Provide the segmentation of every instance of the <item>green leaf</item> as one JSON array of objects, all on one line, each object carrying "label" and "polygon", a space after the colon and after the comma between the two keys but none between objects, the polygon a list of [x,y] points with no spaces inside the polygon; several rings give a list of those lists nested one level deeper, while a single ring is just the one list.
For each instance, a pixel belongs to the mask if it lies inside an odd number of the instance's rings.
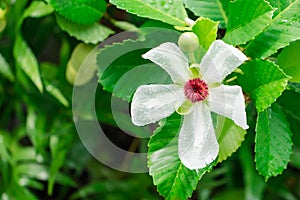
[{"label": "green leaf", "polygon": [[219,148],[218,162],[223,162],[221,161],[225,160],[235,152],[241,145],[244,140],[245,136],[247,132],[245,130],[238,126],[231,120],[222,116],[218,115],[217,120],[217,126],[215,130],[217,138],[218,138]]},{"label": "green leaf", "polygon": [[292,92],[294,91],[288,91],[288,90],[284,92],[280,98],[278,98],[278,102],[284,112],[289,116],[295,119],[299,122],[300,122],[300,106],[299,108],[300,102],[300,93]]},{"label": "green leaf", "polygon": [[198,37],[200,45],[206,50],[208,50],[209,47],[214,40],[216,40],[217,36],[218,26],[219,22],[215,22],[209,19],[200,17],[201,18],[198,18],[192,28],[192,30]]},{"label": "green leaf", "polygon": [[239,157],[243,171],[244,175],[245,193],[245,200],[261,200],[263,196],[264,192],[266,188],[266,184],[261,176],[260,177],[255,169],[255,165],[253,155],[252,143],[253,145],[252,135],[249,134],[244,143],[241,147],[239,151]]},{"label": "green leaf", "polygon": [[254,40],[250,42],[246,48],[246,54],[251,57],[256,58],[260,58],[264,59],[279,51],[277,50],[286,46],[291,42],[300,39],[300,16],[299,12],[300,8],[300,0],[297,0],[292,3],[276,16],[264,30]]},{"label": "green leaf", "polygon": [[55,127],[53,132],[50,137],[50,149],[52,160],[51,164],[50,165],[50,170],[48,184],[48,194],[52,196],[53,189],[57,174],[58,174],[59,170],[63,165],[65,161],[66,155],[69,148],[72,136],[72,134],[70,134],[71,130],[71,126],[69,124],[61,125],[60,124],[56,127]]},{"label": "green leaf", "polygon": [[154,184],[157,185],[157,189],[162,196],[169,200],[182,199],[186,199],[191,196],[193,191],[196,187],[199,180],[208,169],[194,170],[190,170],[184,166],[181,162],[179,158],[178,151],[178,136],[181,123],[181,116],[176,113],[171,116],[167,118],[163,125],[155,131],[149,142],[148,161],[149,172],[153,179]]},{"label": "green leaf", "polygon": [[139,16],[161,21],[172,25],[177,25],[182,26],[186,25],[184,20],[187,18],[187,14],[185,10],[183,5],[182,0],[130,0],[132,1],[124,0],[110,0],[110,4],[111,3],[117,6],[118,8],[123,9],[130,13],[135,14]]},{"label": "green leaf", "polygon": [[106,2],[103,0],[96,0],[98,1],[92,0],[51,0],[50,3],[54,8],[56,12],[63,16],[69,20],[77,24],[86,24],[84,25],[92,24],[98,21],[106,11]]},{"label": "green leaf", "polygon": [[41,92],[43,92],[43,85],[41,79],[37,60],[35,56],[30,48],[24,40],[20,34],[17,34],[15,42],[13,49],[13,53],[15,60],[16,58],[16,63],[17,67],[21,68],[25,73],[33,82],[39,90]]},{"label": "green leaf", "polygon": [[68,101],[59,88],[49,82],[45,81],[45,90],[51,95],[55,98],[63,105],[66,107],[70,106]]},{"label": "green leaf", "polygon": [[23,15],[23,19],[27,18],[28,17],[38,18],[41,17],[51,14],[54,10],[52,6],[42,1],[32,1],[32,2],[28,8],[24,11]]},{"label": "green leaf", "polygon": [[98,49],[93,45],[88,45],[83,43],[79,43],[74,49],[69,60],[67,64],[66,75],[68,82],[77,86],[83,85],[90,81],[95,75],[97,66],[96,65],[96,56],[98,52]]},{"label": "green leaf", "polygon": [[0,52],[0,73],[5,76],[5,77],[11,81],[14,81],[14,76],[12,71],[9,65],[5,59]]},{"label": "green leaf", "polygon": [[290,158],[292,151],[292,140],[291,138],[292,134],[290,130],[288,122],[284,114],[281,110],[278,105],[271,105],[273,106],[258,114],[256,130],[255,149],[255,155],[256,167],[260,174],[264,176],[266,180],[273,176],[283,173],[281,172],[286,168]]},{"label": "green leaf", "polygon": [[273,8],[277,8],[277,9],[274,13],[273,18],[275,17],[287,7],[293,2],[296,0],[268,0],[271,5]]},{"label": "green leaf", "polygon": [[[145,39],[145,41],[138,41],[128,40],[122,43],[114,43],[113,45],[107,46],[99,52],[97,57],[98,73],[99,81],[106,91],[112,92],[116,96],[126,101],[130,101],[134,92],[138,86],[145,84],[153,83],[160,84],[172,83],[167,73],[158,66],[148,60],[142,58],[142,54],[143,54],[151,48],[155,47],[161,43],[163,43],[163,38],[161,42],[158,40],[154,41]],[[169,40],[171,41],[174,39],[170,35]],[[137,74],[143,74],[138,76]]]},{"label": "green leaf", "polygon": [[220,24],[221,28],[225,28],[228,20],[227,6],[230,1],[226,0],[184,0],[184,2],[185,6],[193,12],[196,16],[200,16],[209,18],[215,21],[220,21]]},{"label": "green leaf", "polygon": [[292,43],[283,50],[279,55],[277,59],[277,63],[286,74],[292,77],[291,81],[300,83],[300,61],[299,57],[300,47],[300,40],[297,41]]},{"label": "green leaf", "polygon": [[87,25],[75,24],[61,16],[57,15],[56,14],[56,19],[58,24],[62,30],[66,31],[69,35],[75,37],[75,38],[84,42],[87,43],[95,44],[102,41],[108,37],[109,35],[114,33],[114,31],[98,23],[95,23]]},{"label": "green leaf", "polygon": [[244,44],[249,41],[253,39],[257,35],[262,32],[262,31],[269,23],[271,21],[274,10],[272,8],[269,4],[263,0],[253,0],[251,1],[239,0],[228,3],[228,8],[229,12],[227,28],[225,37],[223,39],[226,43],[234,45]]},{"label": "green leaf", "polygon": [[240,67],[242,74],[238,74],[238,82],[242,87],[245,92],[250,96],[254,103],[256,107],[258,112],[260,112],[267,108],[276,101],[276,100],[282,93],[286,88],[289,77],[276,65],[273,62],[261,60],[252,60],[254,61],[247,62]]}]

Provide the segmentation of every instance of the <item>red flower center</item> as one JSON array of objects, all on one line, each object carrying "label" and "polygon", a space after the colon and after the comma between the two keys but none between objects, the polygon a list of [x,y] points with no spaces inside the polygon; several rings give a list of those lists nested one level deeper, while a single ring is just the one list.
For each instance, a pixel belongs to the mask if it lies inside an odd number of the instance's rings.
[{"label": "red flower center", "polygon": [[199,78],[197,78],[187,81],[184,87],[184,91],[186,98],[190,100],[192,103],[198,102],[203,100],[209,95],[208,86],[204,81]]}]

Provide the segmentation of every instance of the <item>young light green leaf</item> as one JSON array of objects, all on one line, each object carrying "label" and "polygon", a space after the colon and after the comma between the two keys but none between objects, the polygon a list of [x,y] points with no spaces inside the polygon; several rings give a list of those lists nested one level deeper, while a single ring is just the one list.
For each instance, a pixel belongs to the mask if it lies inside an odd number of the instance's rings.
[{"label": "young light green leaf", "polygon": [[74,23],[79,24],[91,25],[98,21],[106,11],[106,2],[103,0],[98,1],[92,0],[51,0],[50,3],[54,8],[56,12],[63,16]]},{"label": "young light green leaf", "polygon": [[226,43],[234,45],[244,44],[249,41],[253,39],[257,35],[262,32],[262,31],[268,24],[271,21],[274,10],[269,4],[263,0],[255,0],[249,1],[241,0],[237,0],[228,4],[228,11],[229,13],[227,26],[226,33],[225,37],[223,39]]},{"label": "young light green leaf", "polygon": [[11,81],[14,81],[14,76],[12,71],[9,65],[5,59],[0,52],[0,73],[5,76],[5,77]]},{"label": "young light green leaf", "polygon": [[264,176],[266,180],[273,176],[283,173],[281,172],[286,168],[290,158],[292,151],[292,144],[291,133],[288,122],[284,114],[278,105],[271,105],[273,106],[259,113],[257,121],[256,129],[255,150],[255,155],[256,167],[260,174]]},{"label": "young light green leaf", "polygon": [[241,86],[246,93],[250,96],[254,103],[256,107],[258,112],[260,112],[267,108],[276,101],[276,100],[282,93],[285,89],[288,81],[290,77],[289,77],[276,65],[273,62],[261,60],[252,60],[254,61],[247,62],[239,68],[242,70],[242,74],[238,74],[238,81]]},{"label": "young light green leaf", "polygon": [[277,59],[277,63],[286,74],[292,77],[291,81],[300,83],[300,61],[299,57],[300,47],[300,40],[297,41],[292,43],[283,50],[279,55]]},{"label": "young light green leaf", "polygon": [[245,136],[247,132],[245,130],[238,126],[231,120],[222,116],[218,115],[217,120],[217,126],[215,130],[219,145],[219,151],[218,162],[223,162],[221,161],[225,160],[235,152],[241,145],[244,140]]},{"label": "young light green leaf", "polygon": [[226,0],[184,0],[184,3],[186,7],[192,11],[195,15],[209,18],[215,21],[219,21],[220,23],[221,28],[225,28],[228,20],[227,6],[230,1]]},{"label": "young light green leaf", "polygon": [[216,40],[217,36],[218,26],[219,22],[215,22],[207,18],[203,18],[201,17],[199,18],[198,18],[192,28],[192,30],[198,37],[200,45],[206,50],[208,50],[209,47],[214,40]]},{"label": "young light green leaf", "polygon": [[39,90],[41,92],[43,92],[43,85],[41,79],[37,60],[31,49],[29,47],[20,34],[17,34],[13,50],[14,58],[16,59],[16,63],[17,67],[21,68],[25,73],[33,82]]},{"label": "young light green leaf", "polygon": [[268,0],[268,1],[271,5],[273,8],[277,8],[277,9],[274,13],[273,18],[275,17],[287,7],[293,2],[296,0]]},{"label": "young light green leaf", "polygon": [[96,58],[98,51],[95,47],[94,45],[90,45],[82,43],[79,43],[74,49],[69,60],[67,64],[66,73],[66,77],[69,83],[73,84],[77,86],[83,85],[90,81],[95,75],[97,66],[96,65]]},{"label": "young light green leaf", "polygon": [[32,1],[32,2],[28,8],[24,11],[23,15],[23,19],[29,17],[37,18],[45,16],[51,14],[54,10],[52,6],[42,1]]},{"label": "young light green leaf", "polygon": [[70,21],[61,16],[57,15],[56,14],[56,19],[58,24],[62,30],[66,31],[69,35],[75,37],[75,38],[84,42],[87,43],[95,44],[102,41],[108,37],[109,35],[114,33],[114,31],[100,24],[96,23],[88,25],[82,25],[73,23]]},{"label": "young light green leaf", "polygon": [[300,16],[299,12],[300,8],[300,0],[296,0],[287,7],[274,18],[270,23],[263,31],[263,32],[256,36],[254,40],[250,42],[246,48],[246,54],[251,57],[256,58],[260,58],[264,59],[279,51],[277,50],[286,46],[291,42],[300,39]]},{"label": "young light green leaf", "polygon": [[171,116],[167,118],[163,125],[155,131],[154,135],[150,138],[149,145],[148,158],[149,174],[153,177],[153,181],[157,188],[158,192],[168,200],[179,199],[186,199],[191,196],[193,191],[196,187],[199,180],[208,169],[194,170],[190,170],[183,165],[180,160],[178,154],[178,136],[179,130],[181,123],[181,116],[176,113]]},{"label": "young light green leaf", "polygon": [[139,16],[161,21],[169,24],[174,25],[182,26],[186,25],[184,20],[187,18],[187,14],[183,6],[182,0],[130,0],[132,1],[124,0],[110,0],[110,4],[111,3],[117,6],[118,8],[123,9],[130,13],[135,14]]}]

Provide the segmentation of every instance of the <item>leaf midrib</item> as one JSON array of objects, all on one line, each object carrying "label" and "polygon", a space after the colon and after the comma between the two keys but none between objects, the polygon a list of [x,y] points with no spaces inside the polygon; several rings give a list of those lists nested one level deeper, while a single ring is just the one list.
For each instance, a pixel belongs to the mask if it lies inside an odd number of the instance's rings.
[{"label": "leaf midrib", "polygon": [[[176,17],[173,16],[165,13],[165,12],[162,11],[153,7],[154,6],[151,6],[145,2],[141,0],[132,0],[133,2],[136,1],[135,2],[143,4],[146,7],[148,7],[148,9],[151,9],[163,15],[164,16],[166,16],[182,24],[183,26],[185,23],[185,22]],[[129,12],[131,12],[137,15],[142,16],[138,13],[136,13],[131,11]],[[123,9],[125,8],[122,8],[118,5],[116,6],[122,9]],[[125,9],[126,10],[128,10],[129,11],[129,9]],[[164,21],[166,22],[165,19]],[[149,18],[148,16],[147,18]]]},{"label": "leaf midrib", "polygon": [[[265,32],[265,30],[266,30],[271,26],[273,25],[274,21],[275,21],[282,15],[290,9],[290,6],[291,8],[294,4],[298,3],[299,0],[297,0],[295,1],[288,6],[283,10],[281,11],[283,12],[279,12],[279,13],[275,18],[271,20],[269,24],[264,28],[258,36],[263,32]],[[254,40],[250,42],[249,43],[247,46],[247,47],[251,46],[251,44],[256,40]]]}]

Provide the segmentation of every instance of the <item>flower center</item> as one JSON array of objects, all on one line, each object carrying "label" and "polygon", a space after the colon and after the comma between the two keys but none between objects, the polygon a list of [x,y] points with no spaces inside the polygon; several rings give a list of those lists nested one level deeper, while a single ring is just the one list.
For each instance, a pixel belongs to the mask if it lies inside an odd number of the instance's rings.
[{"label": "flower center", "polygon": [[190,80],[186,82],[184,87],[184,91],[186,98],[193,102],[193,103],[198,102],[203,100],[209,95],[208,86],[204,81],[199,78],[195,78],[195,79]]}]

